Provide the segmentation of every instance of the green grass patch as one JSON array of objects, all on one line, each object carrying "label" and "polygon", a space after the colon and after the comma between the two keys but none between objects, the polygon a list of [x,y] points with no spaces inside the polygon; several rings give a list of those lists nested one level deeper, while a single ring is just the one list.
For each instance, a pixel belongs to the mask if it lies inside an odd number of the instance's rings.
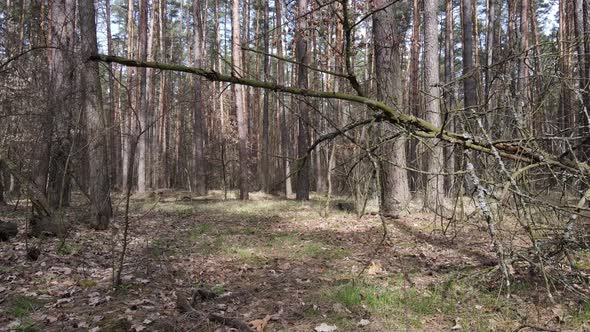
[{"label": "green grass patch", "polygon": [[10,315],[16,318],[20,318],[24,317],[33,312],[41,308],[41,302],[33,298],[24,296],[17,296],[10,301],[10,305],[7,311]]},{"label": "green grass patch", "polygon": [[586,322],[590,322],[590,301],[587,300],[582,303],[577,310],[571,312],[571,320],[570,322],[572,325],[577,327]]},{"label": "green grass patch", "polygon": [[254,247],[248,247],[232,246],[226,249],[227,255],[234,259],[248,264],[255,265],[262,265],[268,260]]},{"label": "green grass patch", "polygon": [[352,312],[362,312],[367,309],[371,314],[381,318],[387,326],[396,327],[408,325],[415,328],[420,328],[423,317],[441,314],[452,314],[456,311],[452,301],[445,300],[438,289],[419,291],[413,288],[403,288],[399,281],[394,281],[393,284],[375,285],[365,281],[360,281],[354,284],[349,283],[332,288],[324,293],[323,297],[343,305]]},{"label": "green grass patch", "polygon": [[56,253],[61,256],[68,256],[73,254],[77,252],[79,248],[64,241],[60,241],[56,249]]},{"label": "green grass patch", "polygon": [[210,233],[212,230],[212,225],[207,223],[201,223],[203,224],[199,224],[192,229],[189,233],[189,236],[190,240],[195,241],[199,240],[202,235]]},{"label": "green grass patch", "polygon": [[83,288],[85,289],[94,287],[98,284],[97,283],[95,280],[86,278],[87,279],[81,279],[78,281],[78,285]]},{"label": "green grass patch", "polygon": [[14,331],[19,332],[33,332],[40,331],[40,328],[34,321],[27,319],[23,321],[22,321],[20,325],[15,328]]},{"label": "green grass patch", "polygon": [[172,255],[177,251],[173,246],[173,240],[164,238],[160,239],[156,239],[152,241],[148,249],[151,255],[156,258],[162,257],[166,255]]},{"label": "green grass patch", "polygon": [[215,284],[211,289],[212,292],[219,296],[220,295],[222,295],[226,290],[223,284]]}]

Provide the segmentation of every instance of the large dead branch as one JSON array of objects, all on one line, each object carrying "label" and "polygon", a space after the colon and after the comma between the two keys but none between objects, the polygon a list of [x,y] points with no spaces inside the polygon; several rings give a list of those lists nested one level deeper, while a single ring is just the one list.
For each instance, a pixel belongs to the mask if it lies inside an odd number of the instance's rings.
[{"label": "large dead branch", "polygon": [[204,77],[210,80],[244,85],[297,95],[321,98],[342,100],[367,105],[372,109],[381,112],[385,120],[412,133],[416,136],[423,138],[435,138],[473,150],[495,156],[494,147],[502,158],[528,163],[543,163],[548,166],[561,168],[573,173],[585,176],[590,175],[590,168],[587,163],[564,158],[539,149],[532,150],[522,145],[501,143],[486,143],[486,141],[473,136],[467,133],[463,134],[444,130],[421,118],[401,112],[380,101],[359,95],[353,95],[331,91],[318,91],[282,85],[274,83],[222,74],[213,70],[174,64],[135,60],[122,57],[102,55],[91,55],[90,60],[108,63],[112,62],[131,67],[139,67],[189,73]]},{"label": "large dead branch", "polygon": [[54,212],[50,206],[46,196],[40,188],[31,180],[27,176],[21,172],[19,167],[11,160],[7,158],[0,155],[0,161],[3,162],[7,169],[21,184],[25,185],[27,191],[32,203],[33,211],[40,216],[51,216]]}]

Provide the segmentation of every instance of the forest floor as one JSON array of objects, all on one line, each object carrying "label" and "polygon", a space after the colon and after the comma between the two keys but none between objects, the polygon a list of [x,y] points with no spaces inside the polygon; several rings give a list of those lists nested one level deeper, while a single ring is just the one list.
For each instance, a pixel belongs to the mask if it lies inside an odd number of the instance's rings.
[{"label": "forest floor", "polygon": [[[71,207],[67,217],[74,225],[67,238],[25,239],[26,208],[3,207],[0,213],[0,220],[19,222],[19,236],[0,244],[0,331],[228,331],[227,327],[205,321],[190,313],[178,312],[178,298],[187,299],[199,289],[205,298],[196,297],[191,306],[201,314],[217,314],[249,323],[263,331],[590,331],[590,304],[564,294],[554,294],[557,304],[550,303],[541,282],[521,276],[516,278],[508,299],[495,269],[495,257],[485,230],[474,223],[450,227],[444,236],[441,230],[445,225],[428,213],[415,212],[387,222],[388,239],[380,246],[384,229],[378,216],[370,213],[359,220],[353,213],[331,210],[328,217],[323,216],[325,204],[318,200],[302,203],[255,193],[251,201],[222,200],[219,193],[196,199],[185,197],[186,193],[164,192],[132,199],[129,249],[123,272],[123,285],[112,287],[112,267],[120,249],[122,224],[119,220],[109,231],[92,231],[83,226],[88,207]],[[26,245],[38,247],[42,252],[37,261],[26,260]],[[120,196],[116,200],[118,221],[124,204]],[[209,291],[218,296],[209,299]]]}]

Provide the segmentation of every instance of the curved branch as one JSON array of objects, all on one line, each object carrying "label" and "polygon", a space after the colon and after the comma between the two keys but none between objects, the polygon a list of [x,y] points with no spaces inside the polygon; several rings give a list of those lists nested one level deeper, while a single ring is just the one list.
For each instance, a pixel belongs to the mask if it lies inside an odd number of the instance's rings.
[{"label": "curved branch", "polygon": [[189,73],[204,77],[212,81],[219,81],[243,85],[304,96],[347,101],[367,105],[373,110],[381,112],[384,120],[410,131],[416,136],[424,138],[438,138],[453,144],[460,145],[468,149],[494,155],[493,148],[497,150],[499,157],[529,163],[541,163],[566,169],[574,173],[586,175],[590,174],[590,167],[587,163],[574,161],[568,159],[560,160],[555,156],[540,150],[532,150],[525,147],[499,143],[497,144],[480,141],[468,134],[461,134],[444,130],[421,118],[400,112],[380,101],[363,96],[327,91],[317,91],[281,85],[274,83],[227,75],[211,70],[181,65],[141,61],[114,56],[100,55],[92,55],[90,60],[108,63],[113,62],[132,67],[141,67]]}]

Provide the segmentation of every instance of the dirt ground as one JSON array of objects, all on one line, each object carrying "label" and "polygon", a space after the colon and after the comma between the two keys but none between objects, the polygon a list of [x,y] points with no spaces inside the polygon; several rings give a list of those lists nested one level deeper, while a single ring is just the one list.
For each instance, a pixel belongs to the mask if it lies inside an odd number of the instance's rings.
[{"label": "dirt ground", "polygon": [[[2,207],[0,220],[18,222],[20,235],[7,242],[0,242],[0,331],[231,331],[230,327],[202,318],[214,314],[248,323],[260,331],[590,331],[590,303],[558,291],[553,293],[556,303],[550,303],[542,283],[517,274],[508,299],[496,266],[496,260],[490,241],[477,221],[449,227],[443,235],[446,223],[427,213],[409,212],[397,220],[387,220],[387,239],[382,243],[384,228],[378,216],[370,213],[359,220],[354,214],[331,209],[327,218],[321,199],[303,203],[257,194],[249,201],[223,200],[219,192],[196,200],[186,193],[162,192],[133,198],[129,248],[123,271],[123,285],[113,288],[113,265],[121,250],[122,218],[122,198],[116,198],[117,216],[112,228],[102,232],[89,230],[84,225],[88,207],[83,205],[69,209],[66,219],[74,225],[66,238],[25,238],[26,208]],[[26,259],[26,247],[38,247],[41,253],[36,262]],[[194,311],[181,313],[178,302],[189,302]]]}]

